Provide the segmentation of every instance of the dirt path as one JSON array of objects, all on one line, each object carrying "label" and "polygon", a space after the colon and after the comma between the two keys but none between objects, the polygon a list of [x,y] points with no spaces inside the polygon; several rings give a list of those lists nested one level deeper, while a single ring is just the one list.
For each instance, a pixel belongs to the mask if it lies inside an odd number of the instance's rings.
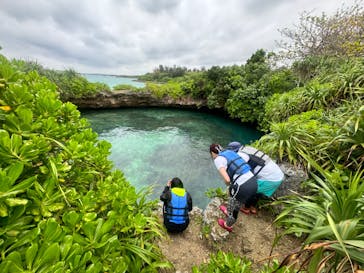
[{"label": "dirt path", "polygon": [[271,252],[272,244],[277,230],[272,225],[273,217],[268,211],[258,211],[257,215],[247,215],[240,213],[237,223],[234,226],[234,231],[228,235],[223,241],[215,242],[211,240],[204,239],[201,229],[202,218],[194,216],[187,230],[182,233],[177,235],[169,234],[166,239],[160,242],[159,245],[167,259],[174,264],[175,269],[168,271],[162,271],[167,273],[174,272],[182,272],[180,273],[190,272],[193,265],[198,265],[208,262],[211,253],[215,253],[220,249],[226,252],[230,251],[239,256],[245,256],[253,262],[252,270],[256,269],[268,261],[271,255],[280,261],[288,254],[300,246],[299,240],[285,236]]}]

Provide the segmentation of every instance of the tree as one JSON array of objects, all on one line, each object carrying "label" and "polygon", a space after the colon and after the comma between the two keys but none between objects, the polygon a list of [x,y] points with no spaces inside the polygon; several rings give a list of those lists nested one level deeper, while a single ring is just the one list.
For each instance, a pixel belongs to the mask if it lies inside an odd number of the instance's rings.
[{"label": "tree", "polygon": [[349,56],[355,56],[357,57],[364,56],[364,8],[358,4],[352,5],[354,6],[339,9],[334,15],[329,16],[324,13],[320,16],[314,16],[309,12],[304,12],[299,19],[299,23],[295,29],[284,28],[280,31],[282,35],[288,39],[288,41],[280,41],[279,44],[284,50],[287,57],[295,59],[303,59],[309,56],[332,56],[336,57]]},{"label": "tree", "polygon": [[245,80],[247,85],[253,84],[258,82],[261,77],[265,74],[270,71],[269,65],[268,62],[268,57],[266,53],[263,49],[259,49],[248,59],[245,66],[244,65],[245,71]]}]

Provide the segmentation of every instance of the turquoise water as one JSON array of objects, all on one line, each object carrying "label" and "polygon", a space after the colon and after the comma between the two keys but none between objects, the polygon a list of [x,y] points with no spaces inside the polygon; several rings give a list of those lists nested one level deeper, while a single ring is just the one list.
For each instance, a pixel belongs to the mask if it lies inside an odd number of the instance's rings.
[{"label": "turquoise water", "polygon": [[225,118],[210,114],[185,110],[150,108],[141,108],[139,109],[123,109],[88,111],[81,114],[89,120],[93,129],[99,134],[99,138],[109,141],[112,145],[110,158],[114,163],[115,168],[121,169],[128,181],[138,189],[150,185],[154,188],[151,198],[158,198],[168,180],[176,176],[182,180],[186,189],[191,193],[194,205],[204,209],[209,201],[204,192],[209,188],[225,187],[223,181],[220,177],[209,154],[209,145],[216,142],[226,146],[230,141],[238,140],[246,144],[260,137],[260,133],[255,130]]},{"label": "turquoise water", "polygon": [[134,86],[140,88],[144,87],[146,85],[142,82],[138,82],[136,78],[117,76],[110,75],[92,74],[83,74],[83,75],[88,81],[93,82],[99,82],[107,84],[110,88],[112,88],[116,85],[122,84],[126,84]]}]

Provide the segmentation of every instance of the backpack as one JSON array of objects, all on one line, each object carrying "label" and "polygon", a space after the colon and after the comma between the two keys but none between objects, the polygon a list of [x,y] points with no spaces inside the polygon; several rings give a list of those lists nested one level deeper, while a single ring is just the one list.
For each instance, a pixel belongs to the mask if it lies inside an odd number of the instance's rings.
[{"label": "backpack", "polygon": [[[263,152],[258,150],[253,147],[249,146],[242,146],[239,150],[239,152],[241,152],[245,153],[249,155],[249,161],[247,162],[251,167],[255,176],[260,172],[269,160],[269,157]],[[260,166],[259,170],[255,173],[254,172],[254,171],[257,166]]]},{"label": "backpack", "polygon": [[248,163],[251,167],[254,170],[257,166],[261,166],[261,170],[265,165],[265,160],[260,157],[259,157],[255,155],[249,155],[249,159]]}]

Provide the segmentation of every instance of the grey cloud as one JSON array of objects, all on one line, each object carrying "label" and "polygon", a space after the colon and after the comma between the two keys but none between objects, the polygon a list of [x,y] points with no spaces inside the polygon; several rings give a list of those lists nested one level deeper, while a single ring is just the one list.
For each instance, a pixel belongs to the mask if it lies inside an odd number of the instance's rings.
[{"label": "grey cloud", "polygon": [[154,1],[148,0],[137,0],[136,2],[141,9],[151,13],[158,13],[168,11],[170,11],[178,7],[181,2],[181,0],[152,0]]},{"label": "grey cloud", "polygon": [[8,17],[13,18],[18,21],[26,23],[28,20],[32,20],[43,21],[48,17],[47,10],[51,8],[51,2],[46,0],[36,1],[15,1],[1,0],[0,4],[1,8],[0,12],[7,15]]},{"label": "grey cloud", "polygon": [[230,0],[222,2],[218,0],[107,0],[100,1],[92,0],[38,0],[28,1],[0,0],[0,45],[4,48],[0,52],[6,56],[19,58],[30,57],[46,61],[45,66],[67,67],[71,65],[77,70],[115,74],[122,70],[126,74],[146,73],[159,64],[201,67],[202,66],[240,64],[259,48],[274,50],[274,41],[280,39],[277,29],[291,26],[302,12],[308,8],[323,11],[339,8],[342,0],[299,0],[295,1],[283,0]]},{"label": "grey cloud", "polygon": [[89,31],[93,29],[98,28],[97,18],[95,18],[87,6],[82,6],[81,2],[77,1],[62,1],[52,6],[50,15],[53,21],[57,24],[60,29],[72,32],[73,31]]},{"label": "grey cloud", "polygon": [[268,13],[270,13],[278,8],[283,5],[286,5],[286,3],[290,3],[294,5],[296,1],[288,0],[273,0],[275,1],[269,0],[247,0],[249,1],[244,1],[244,6],[247,11],[249,11],[250,14],[254,15],[258,15]]}]

